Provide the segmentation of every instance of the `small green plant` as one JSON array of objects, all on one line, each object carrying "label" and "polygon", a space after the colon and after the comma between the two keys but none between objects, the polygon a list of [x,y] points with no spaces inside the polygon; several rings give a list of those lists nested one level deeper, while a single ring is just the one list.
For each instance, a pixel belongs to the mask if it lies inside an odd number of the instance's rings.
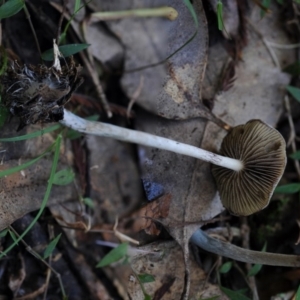
[{"label": "small green plant", "polygon": [[219,272],[222,274],[225,274],[229,272],[231,269],[233,265],[234,264],[230,261],[225,263],[219,268]]},{"label": "small green plant", "polygon": [[60,233],[57,237],[52,240],[46,248],[43,255],[43,258],[46,259],[52,254],[56,246],[60,239],[61,235]]},{"label": "small green plant", "polygon": [[[113,249],[107,254],[102,258],[96,266],[98,268],[100,268],[108,266],[116,262],[122,261],[123,259],[122,264],[129,263],[128,249],[129,245],[128,243],[121,243],[120,245]],[[132,271],[137,279],[140,285],[142,291],[144,295],[144,300],[151,300],[151,296],[146,293],[144,286],[145,283],[149,283],[155,281],[155,277],[149,274],[136,274],[136,273],[132,268]]]}]

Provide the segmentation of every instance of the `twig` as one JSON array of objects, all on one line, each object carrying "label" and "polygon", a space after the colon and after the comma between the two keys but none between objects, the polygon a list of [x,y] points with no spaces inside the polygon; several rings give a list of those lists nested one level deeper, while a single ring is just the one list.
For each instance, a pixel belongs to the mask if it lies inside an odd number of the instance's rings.
[{"label": "twig", "polygon": [[[293,153],[295,153],[297,150],[295,139],[296,136],[294,124],[291,114],[291,110],[290,106],[289,97],[287,94],[284,98],[285,107],[287,112],[287,116],[290,128],[290,135],[289,139],[287,143],[287,147],[291,146],[292,148]],[[294,164],[299,180],[300,178],[300,167],[299,160],[294,160]]]},{"label": "twig", "polygon": [[[243,240],[242,244],[244,249],[250,249],[249,244],[249,238],[250,230],[247,222],[247,218],[246,217],[242,217],[241,220],[242,220],[241,229]],[[254,276],[250,276],[247,281],[246,276],[245,275],[245,279],[249,285],[250,289],[251,288],[253,295],[253,300],[259,300],[259,298],[256,283],[255,278]],[[251,264],[247,263],[246,264],[246,268],[248,272],[249,272],[252,267]]]},{"label": "twig", "polygon": [[268,44],[272,47],[280,49],[288,49],[286,50],[298,48],[300,47],[300,43],[294,44],[287,44],[289,45],[275,43],[273,42],[267,41]]},{"label": "twig", "polygon": [[142,89],[143,89],[144,83],[144,77],[143,74],[140,78],[140,80],[139,85],[134,93],[131,98],[127,108],[127,116],[128,120],[130,118],[132,106],[133,106],[140,94]]},{"label": "twig", "polygon": [[267,40],[264,37],[261,32],[257,29],[256,28],[252,22],[248,19],[247,20],[248,23],[254,31],[261,39],[268,51],[274,63],[277,68],[280,68],[280,63],[274,51]]},{"label": "twig", "polygon": [[56,38],[58,45],[60,42],[60,40],[61,28],[64,17],[64,14],[66,10],[66,2],[67,1],[63,0],[63,3],[62,10],[58,25],[57,34]]},{"label": "twig", "polygon": [[100,81],[97,73],[92,65],[83,52],[81,52],[79,53],[85,64],[91,76],[91,77],[96,89],[96,91],[103,107],[105,112],[106,112],[108,118],[110,118],[112,117],[112,113],[107,100],[106,96],[104,92]]},{"label": "twig", "polygon": [[[35,251],[22,239],[21,240],[21,241],[26,248],[27,251],[36,258],[38,259],[48,267],[56,276],[60,286],[63,298],[66,299],[66,293],[62,282],[61,275],[49,264]],[[20,236],[16,230],[11,226],[9,226],[9,229],[13,231],[16,236],[18,237]]]},{"label": "twig", "polygon": [[[47,298],[47,296],[48,288],[51,276],[52,273],[50,268],[48,268],[47,271],[46,279],[45,283],[46,287],[43,297],[43,300],[46,300]],[[51,241],[54,237],[54,232],[53,227],[52,225],[48,225],[49,237]],[[49,265],[51,265],[52,257],[52,251],[48,259],[49,261]]]},{"label": "twig", "polygon": [[30,25],[31,30],[37,47],[40,57],[41,59],[42,57],[42,55],[39,43],[37,37],[35,30],[31,21],[31,18],[28,10],[26,5],[25,3],[23,8],[26,16]]}]

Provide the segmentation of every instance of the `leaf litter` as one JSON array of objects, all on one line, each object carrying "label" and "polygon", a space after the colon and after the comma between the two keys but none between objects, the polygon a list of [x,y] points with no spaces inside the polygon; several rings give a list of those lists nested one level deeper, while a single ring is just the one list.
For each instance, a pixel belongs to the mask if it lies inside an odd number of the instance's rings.
[{"label": "leaf litter", "polygon": [[[136,120],[131,124],[134,128],[170,138],[217,152],[225,130],[200,117],[212,120],[222,126],[226,126],[219,118],[231,125],[241,124],[253,118],[259,118],[275,126],[282,112],[283,87],[289,83],[290,77],[275,66],[262,37],[278,43],[290,43],[285,33],[274,20],[277,18],[276,7],[272,8],[272,15],[266,15],[256,30],[248,28],[247,46],[240,48],[233,54],[232,49],[222,46],[235,43],[227,40],[208,47],[208,31],[204,10],[200,2],[194,5],[200,25],[198,34],[194,40],[165,63],[136,72],[127,72],[135,68],[157,62],[165,58],[191,37],[196,29],[189,12],[182,2],[154,1],[143,1],[143,7],[172,5],[181,13],[175,22],[157,18],[141,19],[125,19],[105,22],[108,29],[103,36],[110,36],[113,32],[113,42],[123,46],[118,48],[118,58],[124,58],[125,71],[121,79],[121,86],[129,99],[139,86],[141,76],[146,79],[135,102]],[[118,142],[88,137],[81,140],[83,150],[89,152],[87,170],[89,180],[83,191],[93,200],[95,214],[75,202],[71,205],[68,199],[76,199],[73,186],[65,186],[63,192],[52,191],[53,198],[60,199],[59,194],[64,195],[61,201],[69,202],[68,206],[55,206],[51,208],[52,214],[64,219],[65,223],[71,225],[83,217],[93,227],[110,228],[117,215],[134,221],[130,228],[129,222],[120,222],[120,230],[133,234],[134,227],[152,234],[160,234],[163,227],[177,243],[164,241],[149,244],[139,249],[147,251],[142,255],[133,255],[129,270],[123,274],[132,274],[126,279],[119,273],[110,288],[126,298],[126,287],[132,298],[143,299],[144,294],[134,272],[151,274],[156,280],[144,284],[146,292],[155,299],[171,299],[183,297],[208,297],[221,295],[218,286],[207,283],[207,275],[189,253],[188,241],[195,231],[223,211],[208,164],[160,150],[137,147],[140,172],[135,164],[134,149]],[[45,186],[47,180],[46,161],[41,162],[45,175],[41,176],[37,165],[25,171],[33,176],[36,169],[39,183],[35,185],[35,179],[22,183],[22,173],[12,180],[20,183],[21,189],[16,198],[16,208],[21,202],[21,213],[8,206],[11,216],[4,223],[4,227],[28,212],[38,208],[38,202],[31,199],[43,197],[35,186]],[[141,190],[144,181],[150,184],[150,188],[161,186],[162,192],[155,201],[165,210],[157,210],[154,201],[140,208],[141,199],[146,199]],[[78,249],[85,250],[85,244],[93,243],[96,238],[79,231],[65,230],[68,238]],[[97,1],[89,4],[91,9],[110,11],[136,8],[137,4],[104,3]],[[27,141],[20,147],[12,146],[13,150],[1,145],[10,154],[15,152],[15,157],[7,156],[9,165],[16,165],[16,157],[32,157],[23,149],[32,149],[34,143]],[[282,51],[275,51],[281,66],[290,64],[294,59],[293,53],[287,57]],[[249,22],[256,24],[259,19],[260,9],[254,6]],[[91,53],[100,61],[114,61],[115,57],[106,58],[92,49]],[[89,250],[90,257],[104,256],[104,251],[97,248]],[[99,44],[99,38],[89,42],[100,48],[109,49],[107,45]],[[5,184],[4,192],[11,190],[16,193],[16,186],[9,187],[3,179],[0,184]],[[39,153],[47,136],[42,136],[35,153]],[[227,74],[221,85],[219,81],[226,66],[230,66]],[[112,271],[104,270],[105,277],[114,280]],[[225,22],[230,34],[236,33],[236,23],[232,28]],[[23,192],[27,184],[32,190],[32,196]],[[94,293],[90,285],[90,292],[97,300],[101,295]],[[86,258],[81,257],[80,265],[86,265]],[[152,255],[156,251],[162,255]],[[209,109],[205,105],[212,103]],[[156,227],[158,221],[162,227]],[[148,111],[141,110],[139,105]]]}]

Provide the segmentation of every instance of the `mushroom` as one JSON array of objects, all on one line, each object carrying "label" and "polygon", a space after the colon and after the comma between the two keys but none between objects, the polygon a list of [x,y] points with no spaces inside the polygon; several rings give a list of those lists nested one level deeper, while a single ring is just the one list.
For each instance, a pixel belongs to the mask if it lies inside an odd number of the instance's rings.
[{"label": "mushroom", "polygon": [[215,178],[220,195],[223,204],[232,214],[246,216],[261,210],[268,205],[274,190],[283,174],[286,163],[285,141],[278,131],[263,122],[259,120],[252,120],[243,125],[235,126],[224,139],[222,143],[220,152],[222,155],[237,159],[243,162],[243,168],[238,172],[217,166],[212,166],[212,171]]},{"label": "mushroom", "polygon": [[123,141],[135,143],[146,146],[162,149],[197,158],[211,163],[215,165],[212,170],[214,175],[223,205],[233,214],[246,216],[254,213],[266,207],[267,206],[275,188],[283,173],[286,163],[285,142],[282,136],[277,130],[259,120],[252,120],[245,124],[234,127],[223,140],[221,148],[221,153],[223,156],[189,145],[165,138],[142,132],[123,128],[109,124],[97,122],[91,122],[78,117],[65,109],[64,111],[64,118],[60,122],[65,126],[84,133],[114,138]]}]

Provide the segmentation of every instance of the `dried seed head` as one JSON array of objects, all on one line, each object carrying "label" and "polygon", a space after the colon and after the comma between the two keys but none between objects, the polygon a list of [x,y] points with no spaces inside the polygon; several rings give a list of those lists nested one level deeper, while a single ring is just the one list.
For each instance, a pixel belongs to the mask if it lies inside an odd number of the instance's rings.
[{"label": "dried seed head", "polygon": [[16,62],[11,63],[4,74],[0,78],[2,100],[3,104],[7,107],[12,115],[19,117],[20,123],[17,131],[29,124],[55,122],[59,121],[63,119],[63,110],[64,106],[70,99],[72,94],[79,86],[83,80],[78,75],[80,67],[76,65],[71,57],[71,61],[59,70],[53,66],[49,68],[44,65],[33,66],[31,65],[25,65],[21,66]]},{"label": "dried seed head", "polygon": [[239,172],[213,165],[212,171],[215,178],[220,195],[223,204],[232,214],[245,216],[250,215],[265,208],[269,203],[272,194],[284,171],[286,163],[286,146],[285,141],[278,131],[263,122],[259,120],[251,120],[244,125],[240,125],[233,128],[224,139],[221,146],[220,154],[229,157],[241,160],[245,167]]}]

